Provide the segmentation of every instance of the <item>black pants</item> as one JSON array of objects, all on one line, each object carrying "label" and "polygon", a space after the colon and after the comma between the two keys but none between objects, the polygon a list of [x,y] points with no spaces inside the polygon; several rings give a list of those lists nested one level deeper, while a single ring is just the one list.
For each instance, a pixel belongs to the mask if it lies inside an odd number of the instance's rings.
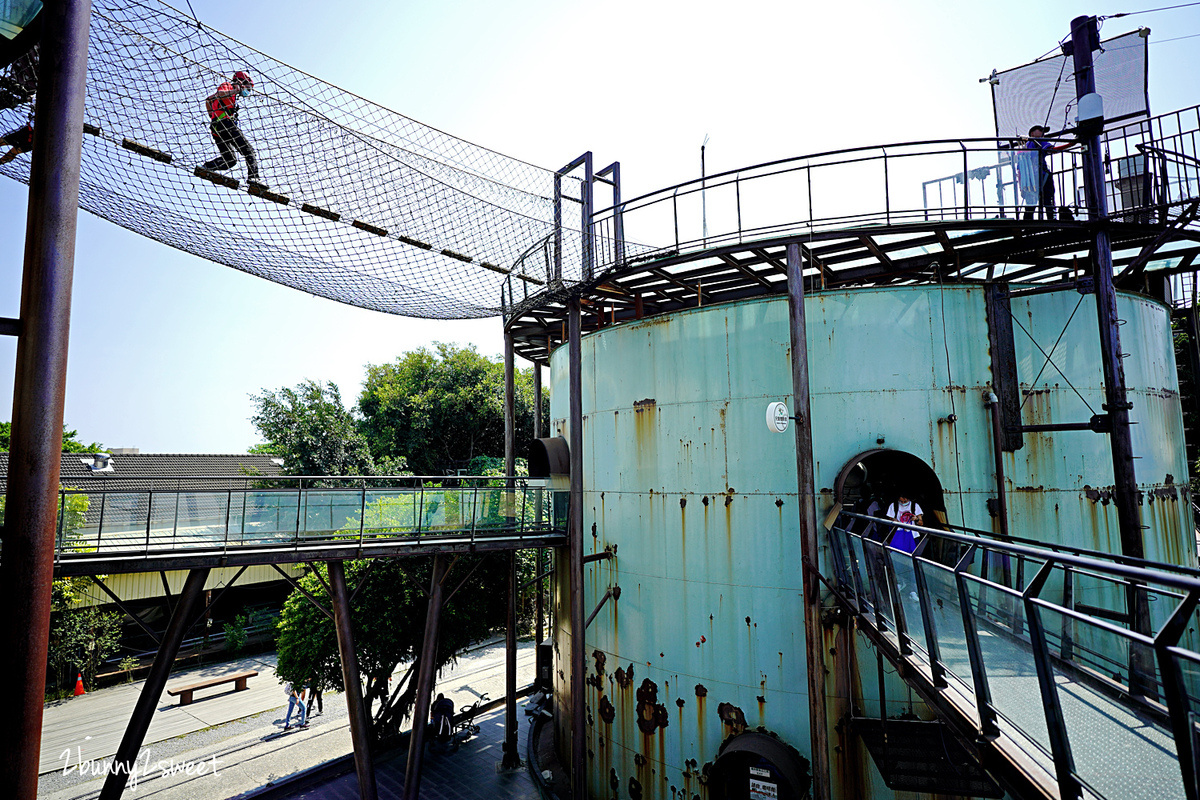
[{"label": "black pants", "polygon": [[234,149],[241,153],[246,162],[248,180],[257,181],[259,177],[255,152],[236,124],[226,116],[211,123],[211,131],[221,153],[220,157],[206,162],[202,168],[210,170],[224,170],[233,167],[237,162]]},{"label": "black pants", "polygon": [[[1044,216],[1048,220],[1054,220],[1056,216],[1055,203],[1055,191],[1052,175],[1044,175],[1039,196],[1039,205],[1045,212]],[[1034,207],[1026,207],[1025,220],[1032,220],[1034,216]]]}]

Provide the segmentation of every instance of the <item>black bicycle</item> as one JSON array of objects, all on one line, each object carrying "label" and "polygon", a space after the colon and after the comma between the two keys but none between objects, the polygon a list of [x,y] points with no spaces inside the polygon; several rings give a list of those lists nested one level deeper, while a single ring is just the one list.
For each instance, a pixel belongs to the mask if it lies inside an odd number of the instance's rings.
[{"label": "black bicycle", "polygon": [[479,733],[481,727],[474,721],[482,705],[491,701],[488,694],[484,692],[473,704],[461,707],[459,720],[455,728],[453,736],[456,741],[463,741]]}]

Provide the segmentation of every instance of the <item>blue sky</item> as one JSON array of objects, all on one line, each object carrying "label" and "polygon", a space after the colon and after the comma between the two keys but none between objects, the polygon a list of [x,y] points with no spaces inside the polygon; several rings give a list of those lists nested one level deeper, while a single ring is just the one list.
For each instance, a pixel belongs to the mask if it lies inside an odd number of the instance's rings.
[{"label": "blue sky", "polygon": [[[991,99],[981,77],[1034,59],[1056,46],[1078,14],[1112,15],[1173,4],[1140,1],[1101,5],[1067,2],[956,3],[933,2],[715,3],[612,0],[603,4],[520,0],[502,4],[464,0],[344,3],[268,0],[255,3],[192,0],[200,20],[276,58],[439,129],[551,169],[590,149],[600,165],[619,159],[627,197],[699,176],[699,145],[708,135],[707,170],[714,172],[809,152],[882,142],[992,135]],[[240,452],[256,441],[249,394],[312,379],[337,381],[349,406],[356,399],[366,363],[380,363],[435,340],[471,344],[493,356],[503,347],[499,319],[455,322],[404,319],[351,308],[273,284],[168,248],[83,213],[79,225],[65,419],[84,439],[151,452]],[[1200,37],[1200,18],[1200,6],[1107,20],[1105,38],[1143,25],[1152,29],[1149,65],[1152,112],[1163,112],[1200,103],[1194,82],[1200,71]],[[26,197],[23,184],[0,179],[0,317],[18,315]],[[0,397],[11,398],[15,342],[0,340]]]}]

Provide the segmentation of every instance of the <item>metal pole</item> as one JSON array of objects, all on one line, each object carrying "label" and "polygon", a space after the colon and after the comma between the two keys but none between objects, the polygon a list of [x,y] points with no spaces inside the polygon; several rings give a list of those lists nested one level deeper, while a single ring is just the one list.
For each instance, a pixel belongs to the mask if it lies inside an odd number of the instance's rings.
[{"label": "metal pole", "polygon": [[[133,713],[114,758],[112,770],[108,774],[99,796],[100,800],[117,800],[121,797],[161,697],[183,638],[190,626],[190,620],[209,574],[209,568],[191,569],[179,595],[179,599],[145,682],[138,696]],[[18,792],[15,796],[33,798],[35,794],[23,795]],[[34,769],[35,788],[37,775]]]},{"label": "metal pole", "polygon": [[822,642],[820,587],[818,579],[819,547],[815,504],[812,438],[809,392],[809,377],[801,251],[798,243],[787,245],[787,279],[789,291],[789,323],[791,347],[791,367],[795,417],[796,456],[804,598],[804,614],[813,774],[813,797],[817,800],[827,800],[830,796],[830,769],[825,688],[824,648]]},{"label": "metal pole", "polygon": [[[1108,228],[1109,219],[1104,184],[1100,131],[1081,139],[1084,148],[1083,167],[1086,198],[1093,227],[1095,287],[1107,409],[1111,422],[1110,438],[1114,472],[1115,492],[1123,554],[1143,559],[1144,553],[1137,501],[1137,490],[1130,429],[1129,412],[1121,350],[1115,292],[1112,280],[1113,263]],[[1099,40],[1095,17],[1078,17],[1071,22],[1071,30],[1077,97],[1095,92],[1095,80],[1092,59],[1092,44]]]},{"label": "metal pole", "polygon": [[0,797],[36,798],[37,792],[50,617],[74,252],[75,246],[88,40],[91,0],[76,0],[45,5],[36,117],[37,140],[32,157],[15,376],[2,564],[0,568],[0,608],[4,609],[0,638],[0,683],[8,694],[0,712]]},{"label": "metal pole", "polygon": [[569,436],[570,480],[569,507],[569,577],[571,612],[570,641],[571,721],[572,740],[571,755],[571,797],[583,800],[587,797],[586,762],[586,733],[583,556],[583,469],[581,349],[581,312],[579,299],[576,295],[568,301],[569,334],[568,339],[569,371]]},{"label": "metal pole", "polygon": [[[506,695],[505,699],[506,717],[503,749],[502,768],[509,769],[519,767],[521,763],[518,748],[518,718],[516,704],[517,665],[516,596],[517,590],[516,567],[516,552],[512,550],[509,554],[509,566],[506,625]],[[515,471],[515,400],[514,345],[512,332],[506,332],[504,338],[504,430],[505,472],[508,477],[507,486],[510,498]]]},{"label": "metal pole", "polygon": [[[1106,409],[1111,425],[1110,439],[1114,477],[1114,500],[1117,507],[1122,553],[1133,558],[1144,558],[1144,553],[1129,415],[1132,404],[1128,402],[1122,358],[1115,292],[1112,279],[1113,265],[1108,229],[1109,221],[1101,152],[1100,130],[1080,138],[1084,150],[1082,162],[1085,191],[1093,233],[1094,275],[1099,333],[1105,388]],[[1096,91],[1092,56],[1093,46],[1100,46],[1096,17],[1080,16],[1071,22],[1071,45],[1074,62],[1077,99]],[[1152,675],[1152,653],[1135,644],[1130,647],[1130,685],[1134,692],[1155,696],[1157,692],[1148,676]],[[1127,588],[1127,607],[1132,617],[1134,630],[1145,635],[1152,635],[1146,595],[1131,584]]]},{"label": "metal pole", "polygon": [[505,737],[501,767],[505,769],[516,769],[522,765],[519,753],[518,734],[518,719],[516,703],[517,693],[517,594],[518,587],[517,570],[517,554],[515,550],[509,552],[507,606],[506,645],[506,710]]},{"label": "metal pole", "polygon": [[[534,363],[532,368],[534,385],[533,392],[534,415],[533,422],[533,436],[534,440],[542,438],[541,422],[542,398],[542,377],[540,365]],[[543,640],[544,600],[543,581],[539,577],[537,583],[536,606],[536,641],[539,645]],[[543,521],[543,508],[542,503],[543,493],[539,491],[536,496],[535,507],[535,512],[537,519],[537,528],[541,528]],[[545,553],[544,548],[537,548],[537,554],[536,575],[540,576],[545,572],[544,563]]]},{"label": "metal pole", "polygon": [[991,415],[997,494],[997,514],[1000,535],[1009,536],[1003,452],[1003,431],[1000,404],[996,394],[988,392],[986,396],[986,404],[990,407]]},{"label": "metal pole", "polygon": [[419,656],[417,685],[405,775],[403,800],[418,800],[425,736],[430,705],[430,699],[436,675],[437,644],[443,599],[443,584],[447,570],[443,555],[434,556],[424,635],[421,652]]},{"label": "metal pole", "polygon": [[376,800],[377,794],[371,747],[370,719],[364,703],[358,664],[353,638],[351,617],[343,561],[331,561],[327,565],[331,598],[349,716],[350,729],[360,796],[364,800]]}]

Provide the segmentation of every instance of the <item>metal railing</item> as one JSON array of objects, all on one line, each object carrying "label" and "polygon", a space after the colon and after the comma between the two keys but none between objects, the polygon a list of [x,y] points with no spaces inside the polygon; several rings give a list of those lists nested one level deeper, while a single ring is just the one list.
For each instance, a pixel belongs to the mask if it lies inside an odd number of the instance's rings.
[{"label": "metal railing", "polygon": [[893,654],[945,697],[970,698],[969,716],[978,736],[1013,743],[1057,780],[1062,798],[1197,798],[1197,759],[1200,755],[1200,632],[1196,612],[1200,599],[1200,575],[1194,570],[1008,542],[989,536],[904,525],[920,537],[913,552],[891,546],[900,527],[888,521],[843,512],[830,530],[831,573],[823,576],[841,603],[888,644]]},{"label": "metal railing", "polygon": [[566,525],[566,491],[552,490],[546,481],[485,476],[409,477],[248,476],[240,478],[188,478],[170,481],[130,478],[108,481],[102,487],[64,488],[60,491],[56,553],[57,562],[132,556],[156,556],[269,548],[313,549],[325,545],[418,544],[433,541],[477,542],[484,539],[519,539],[563,532]]},{"label": "metal railing", "polygon": [[[1039,203],[1021,192],[1020,172],[1038,169],[1035,152],[1010,139],[976,138],[911,142],[845,149],[785,159],[709,176],[656,191],[595,212],[590,223],[597,275],[645,259],[770,239],[856,227],[868,229],[910,223],[1017,219]],[[1108,129],[1103,138],[1109,216],[1131,222],[1163,222],[1170,208],[1200,196],[1200,105]],[[513,274],[538,279],[506,278],[501,298],[507,314],[526,307],[580,279],[579,274],[554,274],[553,235],[533,245],[514,265]],[[1077,147],[1047,154],[1058,209],[1067,208],[1072,219],[1086,220],[1080,152]],[[1055,144],[1074,144],[1074,139],[1061,138]]]}]

